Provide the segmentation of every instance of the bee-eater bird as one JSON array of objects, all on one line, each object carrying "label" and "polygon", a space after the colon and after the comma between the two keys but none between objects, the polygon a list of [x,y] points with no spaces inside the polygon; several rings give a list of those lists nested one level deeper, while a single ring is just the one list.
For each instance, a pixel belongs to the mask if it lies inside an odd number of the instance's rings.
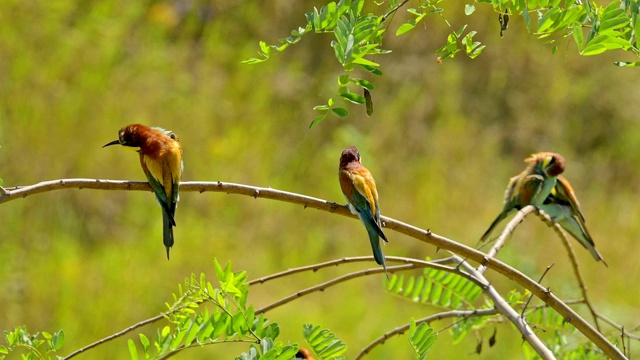
[{"label": "bee-eater bird", "polygon": [[121,129],[118,134],[118,139],[103,146],[104,147],[118,144],[133,148],[139,153],[141,167],[162,209],[163,219],[163,242],[166,248],[167,257],[169,260],[169,252],[174,243],[173,228],[176,224],[174,217],[179,197],[179,183],[183,170],[182,149],[177,137],[173,132],[157,127],[150,127],[139,124],[132,124]]},{"label": "bee-eater bird", "polygon": [[350,211],[358,217],[367,230],[376,263],[383,266],[386,274],[386,264],[384,255],[380,246],[380,237],[385,241],[388,241],[381,228],[380,211],[378,200],[378,195],[375,182],[370,172],[362,165],[359,150],[355,146],[350,146],[343,151],[340,158],[339,171],[339,178],[340,186],[344,196],[347,200]]},{"label": "bee-eater bird", "polygon": [[579,203],[569,182],[563,177],[559,175],[557,183],[544,203],[538,207],[540,211],[548,215],[552,222],[558,224],[570,234],[583,246],[592,254],[596,261],[601,261],[605,266],[609,267],[596,248],[591,236],[587,230],[584,217],[580,209]]},{"label": "bee-eater bird", "polygon": [[514,210],[519,210],[528,205],[540,206],[550,194],[555,185],[558,175],[564,172],[565,166],[565,160],[560,154],[549,152],[541,152],[533,154],[524,161],[529,164],[526,169],[518,175],[511,178],[505,192],[503,209],[487,230],[481,237],[481,242],[486,240],[494,228]]}]

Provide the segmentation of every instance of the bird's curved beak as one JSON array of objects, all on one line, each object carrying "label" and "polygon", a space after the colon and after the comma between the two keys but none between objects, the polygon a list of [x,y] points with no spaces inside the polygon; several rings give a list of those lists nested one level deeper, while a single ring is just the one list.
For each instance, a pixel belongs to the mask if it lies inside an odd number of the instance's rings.
[{"label": "bird's curved beak", "polygon": [[120,144],[119,138],[115,140],[110,142],[104,145],[102,148],[113,145]]}]

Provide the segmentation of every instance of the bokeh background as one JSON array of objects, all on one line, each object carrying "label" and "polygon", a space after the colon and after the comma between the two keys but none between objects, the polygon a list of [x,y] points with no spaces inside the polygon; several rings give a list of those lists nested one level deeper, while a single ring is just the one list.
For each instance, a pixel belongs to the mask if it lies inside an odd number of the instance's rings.
[{"label": "bokeh background", "polygon": [[[462,0],[447,3],[444,15],[456,30],[466,22],[488,48],[476,61],[460,55],[439,65],[434,51],[444,44],[449,29],[440,16],[429,16],[416,30],[397,38],[394,33],[406,15],[404,7],[390,22],[385,46],[394,53],[377,57],[385,76],[367,79],[374,82],[374,115],[366,118],[363,107],[349,106],[353,114],[348,119],[329,118],[311,130],[312,108],[335,96],[336,78],[341,72],[330,47],[331,35],[309,35],[300,43],[260,65],[242,65],[240,61],[256,55],[259,39],[274,43],[305,22],[303,14],[321,1],[27,1],[5,0],[0,3],[0,173],[5,188],[61,178],[144,179],[135,153],[116,147],[101,149],[102,145],[116,138],[118,129],[134,121],[175,130],[183,143],[185,163],[184,181],[223,181],[276,188],[343,203],[337,180],[338,157],[345,146],[357,145],[377,181],[383,214],[472,246],[500,210],[507,179],[522,170],[524,157],[535,151],[550,150],[562,153],[568,161],[566,175],[574,186],[598,248],[610,265],[595,263],[586,250],[575,247],[596,309],[629,329],[640,325],[639,209],[637,198],[640,182],[640,102],[638,98],[639,70],[613,67],[613,60],[635,60],[623,53],[580,58],[571,39],[559,39],[557,52],[525,31],[521,18],[513,17],[504,38],[500,38],[497,14],[483,3],[471,17],[464,16]],[[32,332],[66,330],[65,354],[161,312],[185,277],[204,272],[213,280],[213,258],[248,272],[250,280],[293,267],[349,256],[371,255],[366,233],[356,220],[274,201],[217,193],[183,193],[177,213],[176,243],[167,262],[161,240],[161,213],[151,193],[84,190],[63,190],[15,200],[0,206],[0,329],[24,325]],[[281,340],[302,342],[302,323],[314,323],[331,329],[349,345],[348,358],[386,331],[439,310],[384,294],[381,277],[370,276],[305,297],[266,315],[281,324]],[[550,228],[533,216],[521,225],[498,257],[537,279],[549,264],[556,263],[543,282],[564,299],[580,297],[563,247]],[[375,265],[371,263],[340,267],[251,288],[250,301],[258,307],[339,274]],[[498,325],[497,347],[483,349],[482,359],[523,358],[520,338],[509,325]],[[385,254],[420,258],[442,256],[436,249],[393,232]],[[473,357],[477,339],[473,334],[455,347],[443,332],[433,350],[434,358]],[[373,359],[410,359],[413,354],[404,336],[391,339],[368,356]],[[175,358],[233,358],[248,347],[221,345],[185,352]],[[126,338],[101,346],[80,358],[107,359],[128,357]],[[505,295],[515,284],[488,273],[489,277]],[[140,329],[153,337],[154,326]],[[449,323],[433,323],[437,330]]]}]

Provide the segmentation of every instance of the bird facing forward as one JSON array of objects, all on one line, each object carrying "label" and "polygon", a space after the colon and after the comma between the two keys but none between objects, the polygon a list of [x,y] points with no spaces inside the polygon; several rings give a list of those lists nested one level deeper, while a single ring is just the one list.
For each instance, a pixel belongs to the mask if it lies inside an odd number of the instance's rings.
[{"label": "bird facing forward", "polygon": [[385,241],[388,241],[381,228],[380,211],[378,200],[378,195],[375,182],[370,172],[362,165],[359,150],[355,146],[350,146],[343,151],[340,158],[339,171],[339,180],[341,189],[347,201],[351,212],[357,216],[363,224],[367,230],[373,253],[374,258],[377,264],[382,265],[386,274],[386,262],[380,244],[380,237]]},{"label": "bird facing forward", "polygon": [[150,127],[139,124],[132,124],[121,129],[118,134],[118,139],[108,143],[104,147],[118,144],[133,148],[139,153],[141,167],[162,209],[163,219],[163,242],[165,246],[168,260],[170,249],[174,245],[173,227],[177,225],[174,218],[179,196],[179,183],[183,170],[182,149],[177,137],[173,132],[157,127]]},{"label": "bird facing forward", "polygon": [[564,177],[559,176],[555,186],[543,204],[538,207],[540,211],[549,216],[552,222],[558,224],[570,234],[584,247],[592,254],[596,261],[601,261],[605,266],[609,267],[596,248],[594,243],[586,227],[585,220],[574,192],[569,182]]},{"label": "bird facing forward", "polygon": [[485,241],[489,236],[494,228],[514,210],[519,210],[528,205],[539,207],[549,195],[556,184],[558,175],[564,172],[565,166],[565,160],[560,154],[549,152],[542,152],[533,154],[524,161],[529,164],[526,169],[518,175],[511,178],[504,195],[504,205],[501,212],[482,236],[480,242]]}]

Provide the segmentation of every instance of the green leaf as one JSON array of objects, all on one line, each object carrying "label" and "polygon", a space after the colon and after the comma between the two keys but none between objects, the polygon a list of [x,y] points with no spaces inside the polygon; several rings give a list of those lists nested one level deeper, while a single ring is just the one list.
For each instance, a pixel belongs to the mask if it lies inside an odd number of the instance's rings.
[{"label": "green leaf", "polygon": [[131,339],[129,339],[128,342],[128,347],[131,359],[134,360],[138,360],[138,354],[134,341]]},{"label": "green leaf", "polygon": [[584,33],[583,35],[581,24],[577,22],[574,22],[572,30],[574,41],[576,42],[579,51],[582,51],[584,47]]},{"label": "green leaf", "polygon": [[347,346],[331,332],[318,326],[313,327],[310,323],[303,326],[303,336],[316,355],[320,358],[325,360],[338,359],[344,359],[341,355],[345,353],[347,349]]},{"label": "green leaf", "polygon": [[347,117],[349,114],[348,110],[344,108],[338,107],[334,108],[332,108],[331,111],[338,116],[342,118]]},{"label": "green leaf", "polygon": [[475,325],[481,322],[483,320],[478,317],[471,317],[460,320],[454,323],[453,327],[451,329],[452,336],[453,338],[454,344],[458,344],[466,335],[471,329]]},{"label": "green leaf", "polygon": [[270,54],[271,49],[269,45],[265,42],[264,41],[260,41],[259,44],[261,50],[264,55],[269,56]]},{"label": "green leaf", "polygon": [[599,30],[601,35],[602,34],[606,32],[613,32],[613,31],[621,28],[626,26],[630,24],[630,19],[625,16],[623,17],[619,17],[606,20],[601,22]]},{"label": "green leaf", "polygon": [[148,350],[150,343],[149,339],[143,334],[141,332],[139,335],[140,341],[142,345],[143,349],[143,352],[148,355],[149,354],[149,350]]},{"label": "green leaf", "polygon": [[352,93],[344,93],[339,95],[343,97],[343,98],[351,102],[358,104],[365,104],[366,102],[365,98],[362,96]]},{"label": "green leaf", "polygon": [[472,5],[466,4],[465,7],[464,11],[466,16],[472,15],[475,11],[476,9],[474,5]]},{"label": "green leaf", "polygon": [[415,325],[415,321],[412,320],[409,332],[409,342],[413,348],[415,352],[418,359],[422,360],[426,359],[429,352],[431,348],[437,339],[437,335],[431,327],[426,323],[421,323],[417,326]]},{"label": "green leaf", "polygon": [[537,33],[542,33],[549,29],[553,26],[560,14],[560,8],[551,8],[539,19]]},{"label": "green leaf", "polygon": [[597,43],[598,44],[587,45],[587,47],[580,53],[585,56],[595,55],[603,53],[607,51],[607,47],[603,44]]},{"label": "green leaf", "polygon": [[316,116],[309,125],[309,128],[311,128],[313,127],[319,123],[326,118],[328,112],[321,115]]},{"label": "green leaf", "polygon": [[457,274],[440,270],[425,268],[423,272],[422,276],[415,280],[409,275],[409,280],[405,283],[403,275],[393,277],[387,285],[386,291],[393,294],[399,295],[411,301],[416,302],[428,303],[440,307],[451,309],[458,309],[464,306],[468,308],[473,308],[473,303],[482,293],[482,288],[471,281]]},{"label": "green leaf", "polygon": [[413,29],[416,26],[413,24],[408,22],[403,24],[397,29],[396,34],[396,36],[399,36]]},{"label": "green leaf", "polygon": [[373,66],[361,64],[358,64],[361,68],[375,75],[383,75],[383,72],[381,71],[377,68]]},{"label": "green leaf", "polygon": [[348,84],[350,80],[350,76],[347,74],[346,74],[339,76],[338,81],[338,82],[340,86],[344,86],[348,85]]},{"label": "green leaf", "polygon": [[62,347],[64,343],[65,338],[65,334],[63,330],[61,330],[53,334],[52,343],[54,352],[55,351],[60,350]]},{"label": "green leaf", "polygon": [[190,324],[186,332],[186,337],[185,335],[184,342],[185,346],[188,346],[192,344],[195,339],[197,334],[198,334],[199,326],[196,324],[195,319],[190,321]]},{"label": "green leaf", "polygon": [[362,58],[356,58],[358,59],[354,59],[353,62],[355,64],[361,65],[365,65],[375,67],[379,66],[379,64],[375,62]]},{"label": "green leaf", "polygon": [[374,90],[374,85],[368,81],[363,79],[357,78],[353,78],[349,80],[363,88],[367,89],[368,90]]}]

